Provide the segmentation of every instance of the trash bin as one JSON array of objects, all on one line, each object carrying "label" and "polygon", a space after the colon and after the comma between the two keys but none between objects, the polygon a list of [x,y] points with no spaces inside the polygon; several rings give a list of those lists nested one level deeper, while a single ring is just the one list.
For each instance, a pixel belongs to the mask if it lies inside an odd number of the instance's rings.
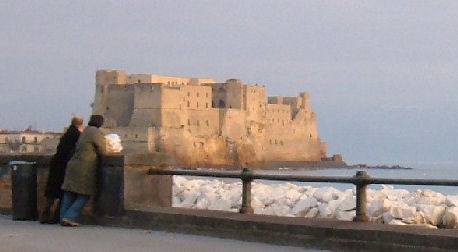
[{"label": "trash bin", "polygon": [[37,220],[37,171],[35,166],[35,162],[17,161],[10,161],[9,165],[11,169],[12,189],[12,204],[13,220]]}]

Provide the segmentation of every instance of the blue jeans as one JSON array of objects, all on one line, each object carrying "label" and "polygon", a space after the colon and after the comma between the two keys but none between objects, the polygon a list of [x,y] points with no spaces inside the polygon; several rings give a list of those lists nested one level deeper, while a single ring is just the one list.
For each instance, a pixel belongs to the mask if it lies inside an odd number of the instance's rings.
[{"label": "blue jeans", "polygon": [[89,199],[90,197],[86,195],[78,194],[66,191],[64,191],[60,211],[60,221],[64,218],[74,221],[79,215],[84,206]]}]

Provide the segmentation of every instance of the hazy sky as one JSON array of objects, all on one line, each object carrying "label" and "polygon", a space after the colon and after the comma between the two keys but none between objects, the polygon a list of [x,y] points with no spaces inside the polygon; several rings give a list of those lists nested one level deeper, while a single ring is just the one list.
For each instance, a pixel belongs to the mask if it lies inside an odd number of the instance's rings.
[{"label": "hazy sky", "polygon": [[152,73],[189,76],[211,77],[219,81],[237,77],[246,83],[265,84],[268,95],[294,95],[303,90],[311,94],[311,103],[317,114],[320,137],[329,144],[329,154],[342,153],[347,161],[377,163],[429,162],[458,162],[458,1],[341,1],[269,1],[265,0],[253,1],[150,1],[32,1],[2,0],[0,6],[0,128],[21,129],[30,124],[37,128],[60,130],[67,125],[72,113],[89,116],[95,87],[95,70],[107,68],[122,69],[132,73]]}]

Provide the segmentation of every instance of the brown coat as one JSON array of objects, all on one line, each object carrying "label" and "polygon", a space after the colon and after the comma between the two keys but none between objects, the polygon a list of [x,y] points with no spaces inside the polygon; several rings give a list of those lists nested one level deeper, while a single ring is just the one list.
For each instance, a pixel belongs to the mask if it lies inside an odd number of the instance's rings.
[{"label": "brown coat", "polygon": [[97,177],[97,170],[101,155],[106,154],[106,145],[104,136],[102,132],[99,128],[91,126],[87,126],[79,138],[75,153],[67,165],[64,181],[62,188],[64,191],[68,191],[79,194],[88,195],[95,195],[96,191]]}]

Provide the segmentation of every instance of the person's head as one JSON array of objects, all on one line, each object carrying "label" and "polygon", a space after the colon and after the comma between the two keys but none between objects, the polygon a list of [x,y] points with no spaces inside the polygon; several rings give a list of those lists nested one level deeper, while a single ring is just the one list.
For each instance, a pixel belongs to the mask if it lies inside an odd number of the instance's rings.
[{"label": "person's head", "polygon": [[75,127],[80,131],[84,130],[83,129],[83,118],[80,116],[74,116],[71,121],[71,125]]},{"label": "person's head", "polygon": [[93,126],[99,128],[103,125],[104,121],[104,119],[102,115],[91,115],[90,120],[88,123],[88,126]]}]

